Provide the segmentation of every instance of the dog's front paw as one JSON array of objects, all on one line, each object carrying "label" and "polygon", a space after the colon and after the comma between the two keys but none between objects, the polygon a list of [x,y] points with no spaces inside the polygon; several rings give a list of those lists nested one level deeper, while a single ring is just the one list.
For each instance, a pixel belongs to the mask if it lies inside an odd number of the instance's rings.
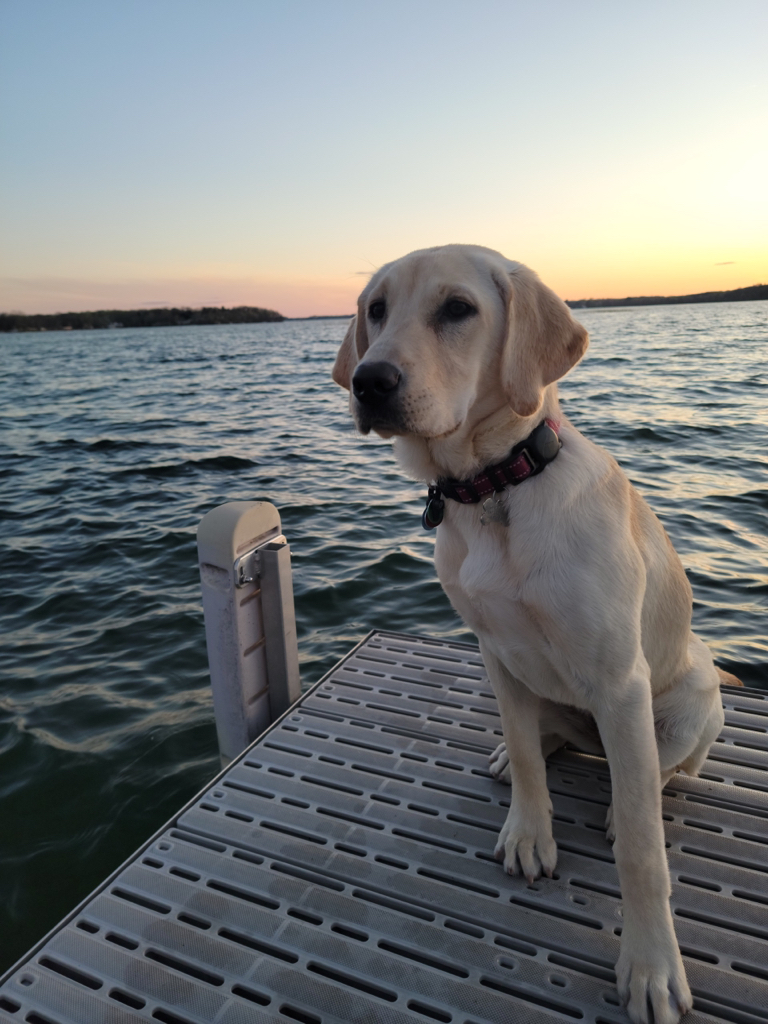
[{"label": "dog's front paw", "polygon": [[505,743],[502,742],[489,757],[489,769],[494,778],[498,781],[503,783],[510,784],[511,780],[509,765],[509,758],[507,752]]},{"label": "dog's front paw", "polygon": [[512,875],[523,874],[530,884],[543,874],[552,878],[557,862],[557,849],[552,833],[550,815],[543,816],[536,822],[526,822],[524,818],[511,813],[502,829],[494,851],[496,859],[503,862],[505,871]]},{"label": "dog's front paw", "polygon": [[616,967],[618,993],[624,1004],[631,1020],[636,1024],[677,1024],[680,1018],[692,1008],[692,999],[679,950],[670,924],[671,936],[659,941],[658,937],[650,936],[633,941],[631,934],[625,929],[621,944],[621,951]]}]

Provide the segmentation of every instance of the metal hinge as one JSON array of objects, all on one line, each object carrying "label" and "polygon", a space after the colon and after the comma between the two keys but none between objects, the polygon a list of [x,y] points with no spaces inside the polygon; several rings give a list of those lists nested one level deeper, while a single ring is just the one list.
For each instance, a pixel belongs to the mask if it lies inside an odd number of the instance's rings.
[{"label": "metal hinge", "polygon": [[[261,574],[260,552],[265,545],[261,545],[242,555],[235,561],[233,567],[235,587],[239,589],[257,581]],[[270,539],[269,545],[281,546],[286,543],[285,535],[279,535]]]}]

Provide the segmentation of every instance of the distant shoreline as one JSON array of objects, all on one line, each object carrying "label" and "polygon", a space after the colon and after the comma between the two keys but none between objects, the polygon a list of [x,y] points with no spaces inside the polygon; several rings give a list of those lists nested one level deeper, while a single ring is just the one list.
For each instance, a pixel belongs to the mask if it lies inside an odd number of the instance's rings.
[{"label": "distant shoreline", "polygon": [[72,313],[42,314],[0,313],[0,332],[15,333],[64,330],[82,330],[230,324],[268,322],[281,322],[287,318],[278,312],[258,307],[241,306],[233,308],[205,307],[199,309],[179,308],[163,308],[131,310],[107,310]]},{"label": "distant shoreline", "polygon": [[658,296],[630,297],[619,299],[591,299],[565,300],[569,307],[575,309],[586,308],[636,306],[741,301],[768,300],[768,284],[758,284],[753,286],[725,291],[716,291],[677,296]]},{"label": "distant shoreline", "polygon": [[[0,333],[42,332],[60,330],[79,330],[234,324],[268,322],[328,320],[349,319],[354,313],[297,317],[287,317],[276,311],[262,308],[241,306],[232,308],[218,307],[204,307],[200,309],[176,308],[161,308],[145,310],[108,310],[72,313],[42,314],[0,313]],[[716,291],[677,296],[646,296],[619,298],[565,300],[567,305],[573,309],[744,301],[768,300],[768,283],[726,291]]]},{"label": "distant shoreline", "polygon": [[328,315],[321,314],[302,317],[285,317],[284,320],[295,321],[333,320],[342,319],[350,319],[354,314],[352,311],[351,313]]}]

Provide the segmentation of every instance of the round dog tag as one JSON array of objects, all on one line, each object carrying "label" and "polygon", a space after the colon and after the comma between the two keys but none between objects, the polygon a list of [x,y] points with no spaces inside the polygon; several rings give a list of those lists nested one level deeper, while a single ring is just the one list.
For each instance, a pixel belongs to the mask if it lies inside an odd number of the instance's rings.
[{"label": "round dog tag", "polygon": [[425,530],[430,530],[435,528],[442,522],[444,514],[444,500],[432,497],[428,499],[426,506],[422,514],[422,525]]},{"label": "round dog tag", "polygon": [[556,432],[545,422],[538,427],[532,439],[534,443],[536,451],[540,458],[546,461],[553,459],[559,450],[560,446],[560,441]]}]

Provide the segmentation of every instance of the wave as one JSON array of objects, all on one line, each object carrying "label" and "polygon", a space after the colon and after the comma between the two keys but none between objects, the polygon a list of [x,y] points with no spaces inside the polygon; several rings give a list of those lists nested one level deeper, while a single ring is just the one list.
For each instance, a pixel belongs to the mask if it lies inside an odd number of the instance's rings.
[{"label": "wave", "polygon": [[140,465],[118,470],[112,474],[116,477],[126,477],[139,476],[169,478],[187,475],[195,472],[216,471],[236,471],[258,467],[259,463],[251,459],[228,455],[222,455],[195,459],[187,459],[177,463],[154,465]]}]

